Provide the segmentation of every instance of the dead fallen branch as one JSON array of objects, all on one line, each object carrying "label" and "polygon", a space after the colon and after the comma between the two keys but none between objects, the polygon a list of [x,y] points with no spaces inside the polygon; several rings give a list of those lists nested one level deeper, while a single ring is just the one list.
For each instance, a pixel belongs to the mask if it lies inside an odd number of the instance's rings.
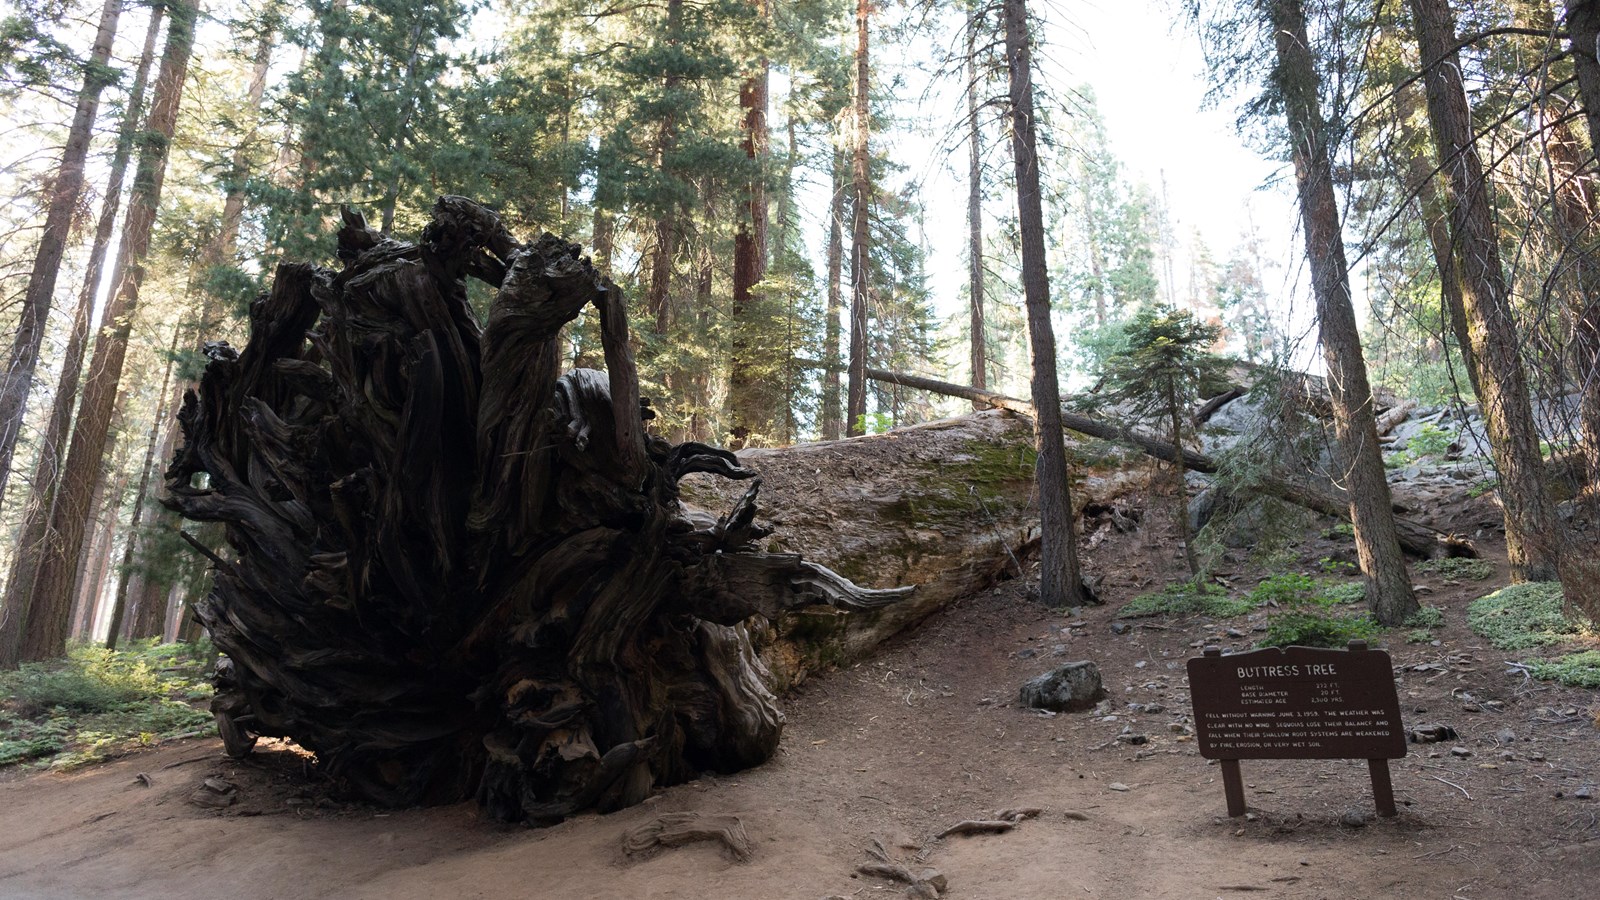
[{"label": "dead fallen branch", "polygon": [[632,856],[650,852],[659,848],[672,848],[699,841],[718,841],[731,857],[740,862],[747,861],[753,853],[753,844],[740,819],[732,815],[703,816],[693,812],[665,814],[650,822],[629,831],[623,836],[623,849],[626,854]]}]

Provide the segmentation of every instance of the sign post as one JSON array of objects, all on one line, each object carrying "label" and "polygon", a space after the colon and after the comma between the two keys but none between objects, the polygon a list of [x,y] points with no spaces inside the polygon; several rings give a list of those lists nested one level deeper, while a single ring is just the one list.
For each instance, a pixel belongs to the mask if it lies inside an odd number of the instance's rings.
[{"label": "sign post", "polygon": [[1387,816],[1396,814],[1387,760],[1405,757],[1407,748],[1389,654],[1368,649],[1364,641],[1350,641],[1348,651],[1298,647],[1268,649],[1223,657],[1219,648],[1206,648],[1204,656],[1187,661],[1198,744],[1202,757],[1219,760],[1230,817],[1247,812],[1239,760],[1244,759],[1368,759],[1378,814]]}]

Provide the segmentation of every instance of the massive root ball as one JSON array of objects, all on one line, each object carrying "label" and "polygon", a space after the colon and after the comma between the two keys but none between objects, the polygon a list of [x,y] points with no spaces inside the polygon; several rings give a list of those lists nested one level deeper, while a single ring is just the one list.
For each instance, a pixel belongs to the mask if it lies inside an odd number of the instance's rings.
[{"label": "massive root ball", "polygon": [[[167,474],[168,504],[190,519],[223,522],[231,552],[217,556],[214,590],[195,610],[224,655],[214,707],[229,753],[247,753],[256,735],[287,736],[314,752],[325,771],[370,799],[389,804],[437,803],[474,796],[499,819],[552,822],[584,808],[614,809],[640,801],[655,786],[758,764],[774,753],[783,722],[745,621],[816,603],[864,610],[894,602],[905,590],[868,591],[795,555],[760,552],[755,502],[759,480],[726,451],[692,442],[675,446],[647,434],[621,296],[571,244],[547,234],[529,245],[516,242],[492,212],[460,197],[444,197],[417,245],[390,240],[348,212],[338,240],[342,271],[286,264],[251,310],[249,343],[241,353],[217,344],[198,390],[187,395],[179,418],[185,440]],[[676,498],[679,479],[696,471],[750,482],[744,497],[721,520],[690,516]],[[607,370],[559,373],[559,332],[587,306],[599,313]],[[499,289],[482,325],[467,301],[467,276]]]}]

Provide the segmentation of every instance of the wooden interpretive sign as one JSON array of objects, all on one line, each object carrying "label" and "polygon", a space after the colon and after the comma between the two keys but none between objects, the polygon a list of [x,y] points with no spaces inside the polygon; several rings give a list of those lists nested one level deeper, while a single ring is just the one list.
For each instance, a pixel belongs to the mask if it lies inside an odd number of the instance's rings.
[{"label": "wooden interpretive sign", "polygon": [[1407,748],[1390,658],[1386,652],[1369,650],[1364,641],[1351,641],[1348,650],[1290,647],[1223,656],[1218,648],[1207,648],[1204,656],[1187,661],[1198,746],[1203,757],[1220,761],[1230,817],[1246,812],[1239,759],[1368,759],[1379,815],[1396,815],[1387,760],[1406,756]]}]

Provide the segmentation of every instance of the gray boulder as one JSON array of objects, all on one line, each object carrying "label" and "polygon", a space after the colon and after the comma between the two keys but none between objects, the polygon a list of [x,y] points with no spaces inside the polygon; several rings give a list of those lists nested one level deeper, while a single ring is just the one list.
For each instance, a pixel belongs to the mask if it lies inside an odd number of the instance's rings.
[{"label": "gray boulder", "polygon": [[1032,679],[1023,685],[1020,692],[1020,701],[1023,706],[1062,712],[1079,711],[1091,708],[1106,695],[1099,669],[1094,662],[1085,660],[1068,663]]}]

